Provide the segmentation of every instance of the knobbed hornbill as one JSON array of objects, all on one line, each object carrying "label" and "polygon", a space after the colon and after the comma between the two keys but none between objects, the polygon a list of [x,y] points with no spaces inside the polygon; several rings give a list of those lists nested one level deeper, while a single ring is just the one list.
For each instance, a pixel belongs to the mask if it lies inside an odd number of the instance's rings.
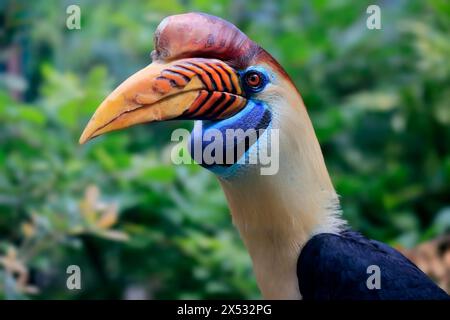
[{"label": "knobbed hornbill", "polygon": [[[349,230],[341,216],[338,198],[327,171],[318,141],[299,92],[285,71],[273,57],[233,25],[219,18],[201,13],[189,13],[167,17],[161,22],[156,31],[151,64],[134,74],[113,91],[99,107],[85,129],[80,139],[80,144],[104,133],[142,123],[179,119],[192,119],[201,125],[200,134],[196,129],[190,137],[194,142],[213,129],[224,132],[228,129],[256,129],[265,131],[252,143],[246,140],[244,151],[225,164],[219,162],[204,166],[216,174],[226,196],[234,222],[250,254],[259,288],[266,299],[447,299],[447,295],[403,255],[386,245],[366,238]],[[258,164],[241,164],[240,158],[255,152],[265,144],[259,141],[274,128],[279,131],[279,169],[275,175],[261,175]],[[381,289],[368,289],[368,266],[379,266]],[[223,144],[225,153],[235,149],[242,140],[238,139]],[[201,146],[206,149],[207,143],[202,141]]]}]

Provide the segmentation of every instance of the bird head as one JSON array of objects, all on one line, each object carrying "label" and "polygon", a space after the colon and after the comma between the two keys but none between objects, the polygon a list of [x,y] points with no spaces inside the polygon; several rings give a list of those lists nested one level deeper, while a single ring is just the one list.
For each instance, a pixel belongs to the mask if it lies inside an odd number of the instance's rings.
[{"label": "bird head", "polygon": [[[280,101],[297,91],[283,68],[264,50],[232,24],[219,18],[201,13],[189,13],[165,18],[158,27],[155,33],[151,64],[131,76],[115,89],[100,105],[86,127],[80,139],[80,144],[102,134],[139,124],[160,121],[188,119],[198,120],[190,138],[191,142],[190,151],[196,161],[219,175],[226,175],[235,170],[235,165],[256,143],[265,130],[274,127],[274,118],[276,113],[280,114]],[[209,163],[193,155],[192,146],[213,129],[224,134],[233,130],[240,129],[232,140],[223,139],[223,149],[219,161]],[[201,141],[201,148],[205,149],[211,141]],[[257,135],[249,137],[248,130],[253,130]]]},{"label": "bird head", "polygon": [[[280,297],[299,297],[295,268],[299,249],[309,236],[318,230],[333,232],[340,223],[335,217],[338,211],[338,201],[326,168],[320,148],[301,96],[285,71],[273,57],[233,25],[219,18],[201,13],[190,13],[168,17],[161,22],[155,33],[151,64],[128,78],[103,101],[89,122],[80,139],[80,144],[105,133],[143,123],[181,119],[197,120],[190,136],[190,152],[194,160],[215,173],[219,178],[233,216],[233,223],[237,226],[253,260],[256,277],[264,296],[269,298]],[[270,174],[262,174],[262,161],[249,162],[241,160],[265,150],[266,154],[278,156],[279,170],[269,170]],[[221,148],[215,149],[215,162],[201,161],[206,152],[200,152],[198,158],[193,147],[200,145],[201,151],[207,151],[213,140],[204,138],[212,132],[214,141],[221,133]],[[228,140],[228,132],[234,133],[233,138]]]}]

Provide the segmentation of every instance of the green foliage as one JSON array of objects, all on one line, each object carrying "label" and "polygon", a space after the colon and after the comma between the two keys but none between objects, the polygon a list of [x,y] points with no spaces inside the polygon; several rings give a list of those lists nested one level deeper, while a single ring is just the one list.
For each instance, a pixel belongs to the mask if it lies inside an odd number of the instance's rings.
[{"label": "green foliage", "polygon": [[[411,246],[449,230],[450,191],[450,78],[449,5],[444,1],[391,1],[382,6],[382,30],[368,30],[365,26],[367,2],[339,1],[151,1],[140,3],[110,0],[101,2],[77,1],[82,11],[82,29],[70,31],[65,28],[65,3],[12,1],[0,5],[6,32],[0,34],[0,63],[6,65],[12,48],[20,48],[20,75],[0,74],[0,298],[126,298],[144,294],[148,298],[255,298],[259,296],[251,269],[250,259],[231,223],[223,193],[213,175],[197,166],[174,166],[170,161],[170,132],[180,125],[189,129],[190,123],[170,123],[139,127],[99,138],[84,146],[79,146],[77,140],[88,118],[110,90],[127,76],[148,63],[153,32],[160,20],[167,15],[189,11],[204,11],[221,16],[233,22],[275,56],[290,74],[302,94],[319,137],[331,175],[342,201],[344,214],[354,228],[373,238],[396,245]],[[66,267],[72,264],[80,265],[83,273],[82,291],[65,290]]]}]

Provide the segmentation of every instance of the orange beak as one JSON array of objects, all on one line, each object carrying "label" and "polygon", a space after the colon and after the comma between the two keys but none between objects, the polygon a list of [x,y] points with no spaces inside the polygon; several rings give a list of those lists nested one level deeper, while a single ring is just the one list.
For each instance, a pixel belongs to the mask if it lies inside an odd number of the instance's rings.
[{"label": "orange beak", "polygon": [[228,118],[240,111],[245,106],[247,101],[241,88],[238,75],[236,71],[220,60],[195,58],[179,60],[167,63],[154,62],[131,76],[118,87],[101,103],[84,130],[79,141],[82,144],[95,137],[105,133],[129,127],[137,124],[176,119],[201,119],[218,120]]}]

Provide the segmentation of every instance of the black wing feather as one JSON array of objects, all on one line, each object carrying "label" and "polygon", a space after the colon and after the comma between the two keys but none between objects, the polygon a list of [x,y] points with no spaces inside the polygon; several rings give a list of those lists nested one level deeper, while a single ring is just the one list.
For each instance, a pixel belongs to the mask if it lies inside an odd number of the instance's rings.
[{"label": "black wing feather", "polygon": [[[396,250],[378,241],[370,240],[355,232],[347,231],[340,234],[329,234],[325,233],[316,235],[308,241],[302,250],[298,260],[297,271],[300,291],[304,300],[422,300],[449,299],[450,297],[409,260]],[[381,289],[368,289],[366,282],[369,276],[366,269],[371,265],[376,265],[380,268],[381,282]]]}]

